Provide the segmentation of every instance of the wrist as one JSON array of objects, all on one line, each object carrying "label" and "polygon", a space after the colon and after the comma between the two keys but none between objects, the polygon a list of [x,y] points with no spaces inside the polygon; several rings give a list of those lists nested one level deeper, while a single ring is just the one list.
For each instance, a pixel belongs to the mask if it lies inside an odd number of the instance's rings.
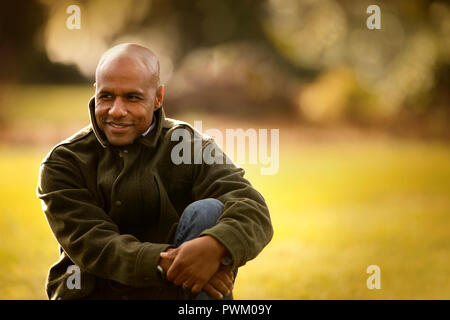
[{"label": "wrist", "polygon": [[218,258],[219,264],[225,266],[230,266],[234,263],[233,262],[231,255],[226,247],[218,240],[215,237],[208,235],[205,236],[208,237],[212,239],[217,246]]},{"label": "wrist", "polygon": [[215,250],[219,259],[220,260],[226,256],[228,255],[228,251],[224,245],[218,240],[214,237],[209,235],[204,236],[211,240],[211,244],[212,242],[216,248]]},{"label": "wrist", "polygon": [[226,247],[218,240],[214,237],[212,236],[210,236],[218,245],[219,250],[220,264],[224,266],[230,266],[234,263],[233,262],[231,255]]},{"label": "wrist", "polygon": [[[157,267],[158,268],[163,268],[161,269],[165,272],[167,272],[171,265],[173,261],[173,259],[166,258],[164,257],[160,257]],[[174,250],[176,250],[173,248],[169,248],[165,251],[163,252],[169,253]]]}]

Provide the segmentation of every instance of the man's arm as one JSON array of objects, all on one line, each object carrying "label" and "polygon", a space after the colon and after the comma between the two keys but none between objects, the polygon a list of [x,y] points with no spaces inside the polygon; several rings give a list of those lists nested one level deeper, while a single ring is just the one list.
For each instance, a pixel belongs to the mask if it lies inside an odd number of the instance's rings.
[{"label": "man's arm", "polygon": [[[194,199],[215,198],[224,204],[223,212],[215,226],[204,231],[201,235],[210,235],[222,243],[229,253],[232,259],[232,269],[236,269],[257,256],[273,237],[273,230],[269,210],[264,198],[251,184],[244,176],[244,169],[236,166],[212,139],[204,143],[203,149],[208,148],[212,151],[213,158],[221,157],[223,164],[215,164],[209,165],[204,163],[194,166],[194,175],[195,183],[193,189]],[[216,157],[215,152],[220,153]]]},{"label": "man's arm", "polygon": [[[224,252],[220,247],[209,246],[208,242],[199,240],[205,236],[209,236],[221,245],[232,258],[232,270],[243,265],[258,254],[271,239],[273,232],[269,212],[264,199],[259,192],[254,189],[248,180],[244,178],[244,170],[235,166],[231,161],[227,164],[227,157],[215,143],[211,140],[203,144],[203,149],[210,144],[209,148],[220,152],[223,164],[203,164],[193,166],[193,196],[195,200],[210,198],[215,198],[224,203],[224,210],[216,225],[206,230],[196,239],[186,242],[184,250],[179,251],[168,272],[168,279],[177,283],[194,282],[193,291],[198,293],[217,270]],[[196,265],[200,263],[207,266],[202,268]],[[195,240],[199,243],[191,243]]]},{"label": "man's arm", "polygon": [[82,173],[73,159],[71,152],[63,147],[59,147],[53,151],[52,156],[42,164],[37,191],[39,197],[42,201],[42,205],[48,222],[58,242],[74,263],[83,270],[99,277],[110,279],[126,285],[141,287],[162,284],[156,270],[160,252],[164,251],[171,245],[163,244],[143,243],[133,236],[119,233],[119,228],[102,208],[98,204],[88,189]]}]

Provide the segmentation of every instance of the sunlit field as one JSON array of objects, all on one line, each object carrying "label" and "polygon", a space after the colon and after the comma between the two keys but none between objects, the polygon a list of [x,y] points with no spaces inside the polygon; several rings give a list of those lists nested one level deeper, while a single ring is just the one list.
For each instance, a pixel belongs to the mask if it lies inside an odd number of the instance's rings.
[{"label": "sunlit field", "polygon": [[[324,145],[304,147],[284,145],[279,175],[268,177],[251,174],[252,180],[265,196],[271,210],[275,233],[273,241],[259,257],[242,268],[236,291],[237,298],[249,299],[450,299],[450,289],[449,255],[450,249],[450,150],[445,146],[420,144],[376,143],[362,141],[358,144]],[[366,284],[367,276],[366,269],[369,265],[378,265],[381,270],[381,290],[368,290]]]},{"label": "sunlit field", "polygon": [[[450,299],[450,218],[450,147],[444,144],[397,140],[392,138],[376,139],[369,137],[345,141],[298,142],[294,139],[283,137],[283,128],[280,128],[280,168],[278,174],[270,176],[260,176],[260,166],[248,166],[247,176],[266,199],[270,209],[275,232],[273,240],[259,256],[240,269],[235,287],[235,299]],[[39,163],[52,146],[26,147],[3,145],[0,149],[0,165],[2,177],[0,183],[0,299],[45,299],[44,285],[48,267],[58,259],[56,242],[47,224],[35,193]],[[369,290],[366,286],[367,275],[366,268],[370,265],[379,265],[381,272],[381,289]],[[81,112],[87,111],[86,101],[82,101]],[[83,96],[89,97],[89,91],[83,91]]]},{"label": "sunlit field", "polygon": [[[407,146],[394,144],[382,145],[366,143],[358,145],[322,145],[305,147],[283,146],[279,175],[261,177],[257,168],[249,170],[249,178],[265,196],[271,210],[275,233],[273,240],[260,256],[240,269],[235,291],[236,299],[431,299],[450,298],[449,265],[450,240],[449,236],[450,224],[448,216],[450,212],[450,149],[437,145],[412,144]],[[35,189],[39,162],[45,154],[42,150],[2,148],[0,191],[2,198],[0,205],[0,299],[45,299],[44,284],[47,269],[57,258],[57,247],[35,195]],[[366,267],[373,264],[381,267],[381,290],[369,290],[366,286]]]}]

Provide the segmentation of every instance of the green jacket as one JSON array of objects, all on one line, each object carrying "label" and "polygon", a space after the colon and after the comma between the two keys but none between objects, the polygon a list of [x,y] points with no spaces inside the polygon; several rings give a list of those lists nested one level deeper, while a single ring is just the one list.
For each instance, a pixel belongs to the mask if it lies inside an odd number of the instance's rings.
[{"label": "green jacket", "polygon": [[[160,253],[171,246],[178,220],[185,207],[196,200],[214,197],[224,203],[224,211],[217,224],[203,233],[214,236],[228,249],[233,260],[233,269],[242,266],[249,260],[255,258],[271,239],[273,232],[269,212],[263,196],[244,178],[244,170],[233,164],[174,164],[171,159],[171,149],[180,141],[171,141],[171,133],[178,128],[186,128],[192,135],[191,143],[200,138],[202,148],[215,143],[212,139],[202,135],[186,123],[166,118],[162,108],[155,112],[156,125],[148,135],[138,138],[133,144],[123,147],[116,147],[109,144],[95,122],[94,111],[95,102],[92,98],[88,105],[92,124],[55,146],[41,163],[37,192],[50,227],[60,246],[60,260],[50,268],[46,286],[47,296],[51,299],[108,298],[171,299],[183,298],[182,290],[160,278],[156,269]],[[67,280],[74,274],[67,272],[68,267],[75,264],[81,269],[81,289],[68,289]],[[192,159],[196,156],[192,151]]]}]

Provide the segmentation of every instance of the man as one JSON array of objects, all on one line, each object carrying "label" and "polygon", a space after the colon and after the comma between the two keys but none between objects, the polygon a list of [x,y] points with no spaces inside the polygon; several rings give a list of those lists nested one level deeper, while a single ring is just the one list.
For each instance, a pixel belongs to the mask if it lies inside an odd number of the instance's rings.
[{"label": "man", "polygon": [[[46,288],[49,299],[147,299],[230,298],[236,269],[258,255],[271,238],[273,233],[268,209],[263,198],[243,176],[245,172],[228,161],[210,164],[194,162],[175,164],[170,156],[176,143],[171,135],[177,130],[187,130],[192,137],[189,143],[201,142],[201,152],[207,147],[213,146],[217,156],[227,159],[212,139],[203,136],[186,123],[166,118],[162,106],[165,88],[160,84],[158,59],[149,49],[135,44],[123,44],[111,48],[100,59],[96,72],[95,95],[89,102],[90,125],[53,148],[41,164],[37,193],[49,224],[60,246],[60,259],[49,271]],[[72,275],[67,269],[75,264],[80,270],[80,288],[67,285]],[[199,154],[192,154],[193,160]]]}]

